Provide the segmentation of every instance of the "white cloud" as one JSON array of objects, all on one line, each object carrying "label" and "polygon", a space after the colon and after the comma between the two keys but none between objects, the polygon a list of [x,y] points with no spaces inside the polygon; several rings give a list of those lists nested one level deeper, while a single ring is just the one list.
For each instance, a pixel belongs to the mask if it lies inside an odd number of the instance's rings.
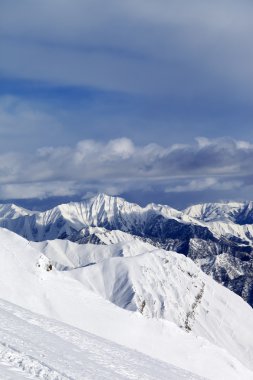
[{"label": "white cloud", "polygon": [[50,197],[63,196],[71,196],[75,195],[78,189],[75,183],[68,181],[54,181],[50,182],[45,182],[15,183],[6,184],[0,185],[0,195],[1,199],[6,200],[16,198],[20,199],[24,199],[35,198],[42,199]]},{"label": "white cloud", "polygon": [[43,147],[32,153],[8,153],[0,155],[0,199],[60,196],[103,191],[113,195],[127,191],[161,187],[167,192],[200,192],[208,189],[212,190],[227,191],[253,185],[253,171],[250,166],[253,159],[253,146],[246,141],[238,142],[231,139],[209,140],[203,141],[190,145],[176,145],[165,147],[154,144],[143,146],[136,145],[126,137],[105,142],[90,140],[83,140],[74,146],[56,147]]},{"label": "white cloud", "polygon": [[165,192],[169,193],[198,192],[206,190],[215,190],[228,191],[232,189],[236,189],[240,188],[243,184],[243,182],[239,180],[229,180],[222,178],[216,177],[218,178],[209,177],[207,178],[199,178],[188,181],[182,181],[185,183],[178,185],[172,186],[168,186],[165,190]]}]

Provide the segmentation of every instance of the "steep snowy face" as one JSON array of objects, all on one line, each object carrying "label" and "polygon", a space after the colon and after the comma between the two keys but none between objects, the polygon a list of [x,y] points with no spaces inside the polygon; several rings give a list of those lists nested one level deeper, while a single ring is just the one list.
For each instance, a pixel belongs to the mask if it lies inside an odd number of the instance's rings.
[{"label": "steep snowy face", "polygon": [[143,240],[139,237],[119,230],[108,230],[102,227],[85,227],[80,230],[73,233],[68,239],[74,242],[81,244],[85,244],[89,243],[96,244],[113,244],[121,242],[139,239],[140,241]]},{"label": "steep snowy face", "polygon": [[207,241],[196,239],[190,239],[188,252],[187,256],[191,258],[203,271],[214,278],[218,282],[225,286],[239,295],[253,307],[253,288],[252,267],[253,263],[252,246],[237,244],[222,238],[217,242]]},{"label": "steep snowy face", "polygon": [[[53,263],[59,263],[63,258],[58,257],[65,243],[64,252],[68,260],[72,260],[72,268],[76,267],[73,260],[77,255],[76,269],[66,274],[82,283],[85,287],[120,307],[132,311],[138,312],[149,318],[161,318],[173,322],[186,331],[191,331],[208,339],[216,344],[225,346],[234,355],[239,356],[242,361],[247,357],[247,363],[252,361],[253,357],[248,356],[248,351],[253,354],[253,345],[246,353],[237,347],[241,345],[247,345],[249,327],[247,323],[244,331],[245,322],[248,317],[253,326],[253,316],[252,311],[244,302],[242,310],[241,299],[217,284],[199,270],[192,261],[181,255],[171,252],[155,249],[152,245],[132,239],[132,241],[100,246],[89,244],[83,246],[68,242],[66,249],[66,241],[57,240],[44,243],[32,243],[40,248]],[[240,319],[246,318],[239,329],[237,325]],[[85,263],[85,268],[80,268],[80,262]],[[238,273],[230,273],[231,277]],[[220,326],[225,327],[220,332]],[[222,259],[219,255],[217,260]]]},{"label": "steep snowy face", "polygon": [[0,204],[0,219],[15,219],[21,216],[32,215],[34,212],[12,204]]},{"label": "steep snowy face", "polygon": [[252,224],[253,222],[253,203],[252,201],[247,203],[246,202],[245,206],[241,212],[237,217],[236,222],[239,224],[243,225],[248,224]]},{"label": "steep snowy face", "polygon": [[183,213],[192,217],[198,219],[208,222],[213,221],[230,222],[234,222],[238,224],[249,224],[253,223],[253,202],[227,202],[225,203],[209,203],[194,205],[184,210]]},{"label": "steep snowy face", "polygon": [[200,302],[204,291],[205,283],[201,276],[202,274],[191,261],[183,256],[162,250],[155,249],[140,254],[124,257],[115,257],[112,259],[104,260],[97,265],[88,268],[77,270],[73,272],[75,277],[79,279],[84,285],[122,308],[140,312],[147,317],[152,318],[164,318],[172,321],[184,329],[190,330],[190,320],[187,322],[187,316],[191,311],[191,307],[197,298]]},{"label": "steep snowy face", "polygon": [[[117,197],[111,197],[100,193],[99,195],[87,201],[65,204],[57,207],[51,211],[51,215],[54,215],[53,221],[57,220],[60,214],[64,220],[67,220],[71,226],[78,230],[79,229],[84,226],[98,226],[107,227],[112,223],[115,228],[117,224],[120,224],[122,230],[127,229],[128,223],[132,224],[134,221],[138,220],[138,216],[143,210],[140,206],[133,204],[127,202],[121,198]],[[49,218],[52,219],[52,216]]]},{"label": "steep snowy face", "polygon": [[237,296],[212,280],[197,268],[193,262],[184,256],[162,250],[157,250],[126,258],[112,258],[90,267],[75,270],[69,274],[80,281],[84,286],[119,306],[132,311],[137,311],[149,318],[163,318],[176,324],[184,330],[204,337],[216,344],[225,348],[231,353],[240,359],[245,364],[253,363],[253,340],[248,343],[249,333],[253,327],[253,316],[252,309]]}]

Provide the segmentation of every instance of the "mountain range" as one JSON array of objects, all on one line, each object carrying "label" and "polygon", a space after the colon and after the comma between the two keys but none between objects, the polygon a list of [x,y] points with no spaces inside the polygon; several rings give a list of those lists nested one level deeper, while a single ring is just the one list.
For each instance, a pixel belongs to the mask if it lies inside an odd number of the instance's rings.
[{"label": "mountain range", "polygon": [[[33,242],[49,242],[58,239],[68,244],[75,242],[84,247],[88,244],[105,245],[126,242],[130,240],[147,243],[154,247],[183,254],[193,260],[198,267],[217,281],[240,296],[253,307],[253,202],[240,202],[214,203],[194,205],[182,211],[177,210],[166,205],[150,204],[144,207],[126,201],[121,198],[101,194],[88,200],[63,204],[44,212],[33,211],[22,208],[12,204],[0,204],[0,226],[8,229],[20,235]],[[89,265],[85,258],[84,262],[80,262],[80,266]],[[100,255],[98,247],[95,255]],[[63,266],[67,263],[57,264]]]}]

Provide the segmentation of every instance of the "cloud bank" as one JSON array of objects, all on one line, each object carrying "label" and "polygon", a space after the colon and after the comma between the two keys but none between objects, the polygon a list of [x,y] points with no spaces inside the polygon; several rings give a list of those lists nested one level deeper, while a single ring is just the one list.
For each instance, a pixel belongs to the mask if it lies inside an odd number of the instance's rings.
[{"label": "cloud bank", "polygon": [[179,193],[209,191],[218,191],[226,196],[227,192],[232,190],[240,194],[241,190],[247,188],[251,191],[253,183],[253,171],[252,167],[253,155],[253,144],[246,141],[236,141],[230,138],[216,139],[199,138],[192,144],[175,144],[167,147],[156,144],[141,146],[126,138],[121,138],[104,142],[89,140],[83,140],[74,146],[50,147],[43,147],[32,153],[20,153],[10,152],[0,155],[0,199],[8,199],[45,198],[55,196],[83,196],[103,191],[113,195],[134,191],[162,191],[166,193]]}]

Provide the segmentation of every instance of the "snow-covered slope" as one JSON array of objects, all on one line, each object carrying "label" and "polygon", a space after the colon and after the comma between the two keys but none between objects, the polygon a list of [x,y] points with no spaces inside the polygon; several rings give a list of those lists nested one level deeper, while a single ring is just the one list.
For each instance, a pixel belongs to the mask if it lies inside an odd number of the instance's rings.
[{"label": "snow-covered slope", "polygon": [[207,203],[194,205],[189,207],[183,211],[183,213],[192,217],[209,222],[210,221],[217,221],[234,222],[240,224],[253,224],[253,201],[249,202],[243,202]]},{"label": "snow-covered slope", "polygon": [[[72,260],[70,268],[76,268],[96,263],[101,264],[82,270],[70,272],[88,288],[119,306],[131,310],[137,310],[147,317],[163,318],[172,321],[186,330],[192,330],[198,335],[203,335],[217,344],[226,341],[228,350],[236,346],[243,336],[247,336],[247,329],[243,334],[236,326],[242,312],[240,301],[237,308],[230,299],[231,293],[222,290],[223,297],[219,298],[220,290],[218,286],[200,271],[196,267],[192,262],[183,256],[179,256],[174,253],[156,249],[151,245],[134,239],[115,244],[98,246],[90,244],[80,245],[66,241],[58,240],[41,243],[31,243],[40,250],[61,270],[59,263],[63,263],[65,259]],[[224,331],[215,335],[214,331],[219,331],[219,326],[223,324],[224,320],[230,331],[234,331],[231,340],[223,336]],[[236,355],[242,355],[241,359],[245,358],[245,354],[235,348]],[[121,259],[128,256],[129,260]],[[232,300],[238,300],[233,295]],[[115,258],[112,260],[105,260],[109,258]],[[230,303],[234,309],[230,309]],[[221,259],[222,255],[217,256]]]},{"label": "snow-covered slope", "polygon": [[223,203],[207,203],[194,205],[187,208],[182,212],[194,218],[206,221],[215,221],[217,220],[222,221],[235,221],[237,216],[243,209],[245,207],[245,203],[239,202],[227,202]]},{"label": "snow-covered slope", "polygon": [[22,216],[25,216],[34,214],[34,212],[23,208],[18,206],[14,204],[0,204],[0,219],[15,219]]},{"label": "snow-covered slope", "polygon": [[137,236],[118,230],[108,230],[102,227],[95,227],[85,227],[78,231],[72,234],[69,238],[72,241],[82,244],[92,243],[95,244],[105,244],[105,245],[118,243],[119,242],[131,241],[135,239],[142,241],[144,239]]},{"label": "snow-covered slope", "polygon": [[[51,267],[50,261],[41,253],[33,248],[26,240],[6,230],[0,229],[0,298],[4,299],[36,312],[64,322],[151,356],[210,379],[252,379],[252,357],[253,353],[252,346],[253,316],[252,309],[238,297],[202,274],[192,262],[183,256],[161,250],[157,250],[130,257],[113,257],[93,266],[60,272]],[[120,308],[112,303],[118,304],[124,299],[128,299],[131,303],[123,305],[126,309]],[[183,328],[177,327],[178,319]]]},{"label": "snow-covered slope", "polygon": [[58,270],[75,269],[73,268],[83,267],[97,263],[112,257],[126,257],[138,255],[142,253],[154,250],[154,246],[135,238],[128,234],[123,233],[120,231],[112,231],[104,234],[100,233],[97,235],[107,243],[100,245],[90,243],[86,244],[80,244],[66,240],[62,240],[58,239],[40,242],[30,242],[31,245],[46,256]]},{"label": "snow-covered slope", "polygon": [[163,318],[176,324],[186,331],[193,331],[196,335],[205,337],[213,343],[224,347],[247,366],[253,364],[253,334],[249,342],[249,333],[253,328],[253,313],[251,308],[238,297],[215,282],[199,270],[196,265],[184,256],[162,250],[154,250],[154,251],[126,258],[113,258],[102,262],[97,265],[88,268],[72,271],[71,275],[78,279],[88,288],[119,306],[132,311],[138,311],[148,318]]},{"label": "snow-covered slope", "polygon": [[0,379],[5,380],[14,380],[33,379],[56,380],[113,379],[126,380],[130,379],[169,380],[181,380],[185,379],[200,380],[198,376],[166,363],[157,360],[94,335],[45,317],[35,314],[0,299]]}]

